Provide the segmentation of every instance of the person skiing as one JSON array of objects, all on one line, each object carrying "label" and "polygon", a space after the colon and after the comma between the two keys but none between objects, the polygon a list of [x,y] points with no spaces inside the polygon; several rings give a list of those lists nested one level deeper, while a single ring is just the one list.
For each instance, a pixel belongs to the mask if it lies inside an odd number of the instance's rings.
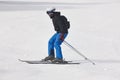
[{"label": "person skiing", "polygon": [[[53,24],[54,28],[54,30],[57,32],[49,39],[48,44],[48,56],[44,58],[44,61],[48,61],[49,60],[53,62],[54,63],[62,63],[64,61],[63,58],[61,47],[62,42],[64,41],[68,34],[68,30],[70,26],[69,21],[66,20],[68,19],[64,16],[60,14],[62,13],[56,11],[56,9],[54,8],[45,12],[49,15],[50,19],[52,19]],[[56,50],[56,58],[55,56],[55,52],[54,51]],[[55,47],[55,50],[54,49]]]}]

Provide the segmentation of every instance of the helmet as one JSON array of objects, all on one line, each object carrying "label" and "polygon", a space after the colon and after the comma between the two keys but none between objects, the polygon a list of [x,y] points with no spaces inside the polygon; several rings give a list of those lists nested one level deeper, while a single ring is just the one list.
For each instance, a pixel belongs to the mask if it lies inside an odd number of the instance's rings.
[{"label": "helmet", "polygon": [[47,10],[47,14],[52,13],[54,13],[56,9],[55,8],[51,8]]}]

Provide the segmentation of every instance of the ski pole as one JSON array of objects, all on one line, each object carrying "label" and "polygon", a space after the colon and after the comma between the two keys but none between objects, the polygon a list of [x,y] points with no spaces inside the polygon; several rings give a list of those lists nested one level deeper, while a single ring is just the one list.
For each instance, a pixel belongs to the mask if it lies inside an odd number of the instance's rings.
[{"label": "ski pole", "polygon": [[64,44],[70,48],[81,56],[86,60],[90,62],[94,65],[96,64],[91,60],[85,56],[75,48],[70,44],[66,41],[64,41]]}]

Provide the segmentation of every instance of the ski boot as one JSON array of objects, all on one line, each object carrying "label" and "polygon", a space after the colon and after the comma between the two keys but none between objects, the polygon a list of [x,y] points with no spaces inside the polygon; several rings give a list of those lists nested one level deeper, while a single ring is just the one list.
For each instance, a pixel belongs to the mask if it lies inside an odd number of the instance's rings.
[{"label": "ski boot", "polygon": [[53,56],[48,56],[43,59],[41,60],[44,61],[51,61],[55,59]]},{"label": "ski boot", "polygon": [[67,64],[69,62],[62,60],[64,59],[58,59],[56,58],[52,60],[52,63],[55,64]]}]

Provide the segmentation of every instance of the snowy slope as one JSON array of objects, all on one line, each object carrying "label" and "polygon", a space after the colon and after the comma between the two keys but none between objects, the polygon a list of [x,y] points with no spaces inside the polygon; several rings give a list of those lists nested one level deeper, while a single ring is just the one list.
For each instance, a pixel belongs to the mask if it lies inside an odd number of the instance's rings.
[{"label": "snowy slope", "polygon": [[22,9],[18,10],[14,7],[14,11],[8,10],[1,10],[0,13],[0,68],[0,80],[55,80],[120,80],[119,73],[120,75],[120,68],[119,70],[120,64],[120,36],[119,38],[120,30],[119,32],[120,28],[119,29],[120,23],[119,24],[120,18],[120,3],[116,1],[112,2],[112,0],[109,2],[111,3],[106,3],[107,0],[105,2],[105,3],[100,4],[86,5],[86,4],[81,6],[81,5],[78,6],[70,9],[59,6],[58,9],[69,19],[71,23],[71,27],[69,31],[69,35],[66,40],[67,41],[76,48],[83,54],[95,62],[96,64],[95,66],[90,63],[86,61],[85,62],[83,58],[66,46],[64,44],[62,45],[64,57],[67,60],[76,60],[81,62],[81,64],[79,65],[31,65],[19,62],[18,59],[23,59],[38,60],[43,58],[47,56],[47,42],[48,40],[54,32],[52,23],[45,11],[47,7],[45,7],[39,10],[32,10],[32,9],[25,11],[27,10]]}]

